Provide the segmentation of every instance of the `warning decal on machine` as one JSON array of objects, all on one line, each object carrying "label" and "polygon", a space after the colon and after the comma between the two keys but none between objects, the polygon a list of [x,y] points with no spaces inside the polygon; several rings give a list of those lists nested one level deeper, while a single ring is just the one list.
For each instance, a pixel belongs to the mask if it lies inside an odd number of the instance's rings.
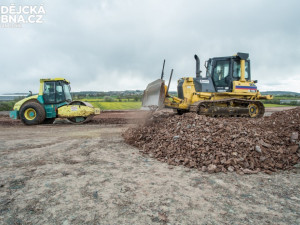
[{"label": "warning decal on machine", "polygon": [[78,111],[78,110],[77,106],[71,106],[71,111]]},{"label": "warning decal on machine", "polygon": [[209,80],[200,80],[200,83],[209,83]]}]

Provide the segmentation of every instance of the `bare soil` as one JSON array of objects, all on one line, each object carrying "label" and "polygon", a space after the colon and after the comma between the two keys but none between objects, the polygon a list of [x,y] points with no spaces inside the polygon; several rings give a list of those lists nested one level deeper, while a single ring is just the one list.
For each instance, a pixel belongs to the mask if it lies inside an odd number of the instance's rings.
[{"label": "bare soil", "polygon": [[52,125],[25,126],[4,116],[0,118],[0,224],[166,224],[300,224],[300,164],[295,165],[292,170],[267,174],[261,173],[249,175],[241,175],[234,173],[226,173],[210,174],[194,169],[189,169],[182,166],[170,166],[140,153],[138,149],[126,144],[121,135],[129,128],[144,120],[146,112],[133,112],[103,113],[88,124],[78,125],[67,124],[62,121]]}]

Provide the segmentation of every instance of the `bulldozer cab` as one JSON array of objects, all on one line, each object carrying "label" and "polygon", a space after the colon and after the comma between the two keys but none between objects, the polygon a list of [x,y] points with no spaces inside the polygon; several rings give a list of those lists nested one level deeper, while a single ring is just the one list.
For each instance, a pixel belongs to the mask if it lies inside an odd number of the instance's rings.
[{"label": "bulldozer cab", "polygon": [[[240,80],[241,76],[241,62],[240,57],[236,56],[232,56],[230,57],[224,57],[212,58],[207,61],[207,72],[206,76],[211,77],[217,92],[231,92],[233,88],[233,81],[237,81]],[[245,78],[246,82],[251,80],[250,71],[250,60],[246,59],[248,60],[245,60]]]},{"label": "bulldozer cab", "polygon": [[71,89],[69,84],[70,83],[65,80],[56,80],[53,79],[49,80],[41,80],[41,88],[43,88],[42,97],[43,95],[44,103],[47,104],[59,104],[65,102],[71,102],[72,100],[71,94],[70,93],[70,89]]}]

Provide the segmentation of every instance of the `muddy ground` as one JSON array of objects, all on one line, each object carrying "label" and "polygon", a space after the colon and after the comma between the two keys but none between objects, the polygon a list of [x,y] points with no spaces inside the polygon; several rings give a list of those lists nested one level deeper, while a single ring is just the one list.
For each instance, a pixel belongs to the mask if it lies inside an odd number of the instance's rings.
[{"label": "muddy ground", "polygon": [[90,124],[78,125],[67,124],[61,120],[55,125],[25,126],[18,122],[12,121],[5,116],[0,116],[0,224],[162,224],[300,224],[300,164],[296,165],[293,170],[274,173],[270,175],[261,173],[250,175],[239,175],[235,173],[226,173],[210,174],[193,169],[188,169],[181,166],[170,166],[141,154],[138,149],[125,144],[121,135],[129,127],[135,126],[144,119],[145,113],[135,112],[108,112],[96,117]]}]

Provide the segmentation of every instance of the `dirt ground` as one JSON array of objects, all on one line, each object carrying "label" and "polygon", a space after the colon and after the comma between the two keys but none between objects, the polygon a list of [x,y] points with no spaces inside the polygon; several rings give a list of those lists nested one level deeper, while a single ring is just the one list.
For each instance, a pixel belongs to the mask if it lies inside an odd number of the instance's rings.
[{"label": "dirt ground", "polygon": [[[300,164],[296,165],[293,170],[275,173],[269,175],[261,173],[250,175],[239,175],[235,173],[226,173],[210,174],[192,169],[188,169],[181,166],[171,166],[141,154],[138,149],[124,143],[121,135],[129,127],[134,126],[144,118],[146,112],[108,112],[96,117],[91,123],[80,125],[74,125],[59,121],[54,125],[25,126],[18,122],[12,121],[4,115],[0,117],[0,224],[162,224],[300,224]],[[269,108],[268,113],[274,112]]]}]

